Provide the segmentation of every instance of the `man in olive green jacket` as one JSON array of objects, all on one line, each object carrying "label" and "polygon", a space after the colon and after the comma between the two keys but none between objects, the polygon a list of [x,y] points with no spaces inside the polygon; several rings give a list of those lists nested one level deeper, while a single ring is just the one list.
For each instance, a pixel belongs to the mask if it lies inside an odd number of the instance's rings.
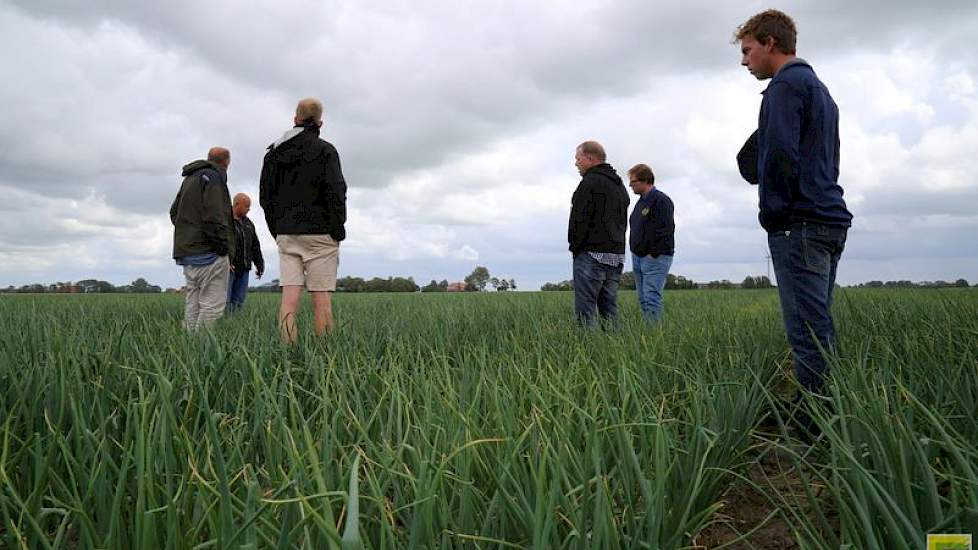
[{"label": "man in olive green jacket", "polygon": [[226,148],[214,147],[209,150],[207,160],[197,160],[183,167],[184,180],[170,210],[170,217],[174,227],[173,256],[177,264],[183,266],[186,283],[184,291],[186,300],[184,326],[189,331],[209,326],[223,314],[226,300],[229,271],[229,254],[233,252],[234,234],[231,203],[226,181],[226,173],[230,163],[230,153]]}]

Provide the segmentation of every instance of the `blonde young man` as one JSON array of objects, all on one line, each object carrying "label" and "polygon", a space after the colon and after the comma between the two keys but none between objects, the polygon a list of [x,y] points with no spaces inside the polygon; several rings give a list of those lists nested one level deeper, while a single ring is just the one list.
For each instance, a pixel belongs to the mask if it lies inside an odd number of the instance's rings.
[{"label": "blonde young man", "polygon": [[294,127],[269,146],[264,159],[260,180],[260,202],[269,229],[279,248],[282,294],[282,300],[278,318],[281,337],[286,343],[294,343],[297,337],[296,315],[303,286],[310,292],[313,304],[315,334],[321,335],[332,330],[334,325],[331,307],[331,293],[335,291],[340,243],[345,237],[346,205],[346,184],[342,174],[339,156],[334,146],[319,137],[323,121],[323,107],[319,99],[307,98],[298,102],[294,118]]},{"label": "blonde young man", "polygon": [[[836,347],[836,336],[831,311],[837,269],[852,219],[843,197],[843,188],[838,184],[840,161],[839,111],[825,84],[818,78],[810,64],[796,55],[797,32],[794,21],[784,12],[768,10],[753,16],[736,30],[734,40],[740,43],[742,65],[758,80],[770,80],[762,98],[757,131],[748,140],[738,157],[740,172],[750,183],[758,185],[760,225],[767,231],[770,252],[775,271],[786,333],[794,354],[796,378],[802,387],[813,394],[824,394],[828,365],[823,352],[832,352]],[[818,436],[818,427],[805,412],[795,417],[804,437]],[[801,402],[805,396],[799,392],[794,400]]]}]

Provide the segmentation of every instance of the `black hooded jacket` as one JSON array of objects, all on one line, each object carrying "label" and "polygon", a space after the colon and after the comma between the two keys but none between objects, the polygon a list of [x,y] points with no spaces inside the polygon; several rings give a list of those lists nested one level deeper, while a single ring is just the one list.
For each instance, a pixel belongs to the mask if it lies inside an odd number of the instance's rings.
[{"label": "black hooded jacket", "polygon": [[627,225],[627,210],[630,201],[622,180],[609,164],[601,163],[587,170],[573,195],[568,227],[568,237],[569,249],[575,257],[580,253],[586,251],[625,254],[625,236]]},{"label": "black hooded jacket", "polygon": [[319,138],[319,127],[305,127],[295,135],[280,142],[270,145],[264,159],[260,180],[260,202],[269,230],[274,237],[280,234],[328,234],[337,241],[345,239],[346,203],[346,184],[342,174],[339,156],[333,145]]},{"label": "black hooded jacket", "polygon": [[265,267],[264,260],[254,224],[246,215],[234,221],[236,240],[235,252],[231,258],[231,264],[237,272],[250,271],[253,263],[259,276],[264,273]]}]

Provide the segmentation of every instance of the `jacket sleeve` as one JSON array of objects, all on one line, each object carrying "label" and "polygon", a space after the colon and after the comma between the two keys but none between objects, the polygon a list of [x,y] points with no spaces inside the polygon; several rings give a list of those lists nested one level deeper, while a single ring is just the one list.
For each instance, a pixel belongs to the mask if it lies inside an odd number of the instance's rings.
[{"label": "jacket sleeve", "polygon": [[262,254],[259,240],[257,236],[256,230],[253,224],[249,224],[249,230],[251,234],[250,238],[251,242],[251,253],[252,261],[256,268],[258,274],[262,274],[264,272],[265,268],[264,260]]},{"label": "jacket sleeve", "polygon": [[654,214],[656,220],[654,236],[657,241],[663,238],[667,238],[674,230],[674,207],[671,200],[663,198],[657,202]]},{"label": "jacket sleeve", "polygon": [[211,177],[211,181],[203,183],[202,217],[202,230],[206,239],[211,245],[215,253],[222,257],[233,251],[233,239],[232,235],[233,229],[230,224],[230,207],[227,188],[217,177]]},{"label": "jacket sleeve", "polygon": [[[648,220],[648,216],[641,215],[643,204],[640,199],[635,205],[635,209],[638,211],[637,228],[632,228],[632,218],[629,219],[630,228],[635,234],[629,238],[629,248],[630,252],[640,257],[648,256],[649,252],[649,235],[648,226],[651,225]],[[631,247],[632,243],[634,243],[634,247]]]},{"label": "jacket sleeve", "polygon": [[641,200],[635,205],[640,214],[645,207],[649,209],[639,220],[638,234],[636,238],[636,247],[632,252],[641,257],[650,256],[655,250],[656,243],[655,240],[655,224],[658,223],[658,213],[652,209],[653,205]]},{"label": "jacket sleeve", "polygon": [[568,237],[569,249],[575,257],[579,254],[586,240],[587,232],[587,225],[594,209],[593,200],[593,193],[586,179],[584,179],[573,194],[568,226]]},{"label": "jacket sleeve", "polygon": [[171,205],[169,213],[171,222],[174,225],[176,225],[176,218],[178,213],[179,205],[181,197],[183,190],[183,186],[181,183],[181,187],[173,201]]},{"label": "jacket sleeve", "polygon": [[769,226],[782,226],[787,224],[792,206],[792,189],[796,187],[800,176],[800,152],[801,126],[804,106],[801,96],[787,83],[776,83],[768,88],[765,94],[765,99],[768,103],[766,120],[762,121],[763,127],[764,143],[758,146],[763,149],[763,179],[760,183],[761,202],[763,206],[761,214]]},{"label": "jacket sleeve", "polygon": [[274,218],[276,191],[274,188],[274,179],[273,175],[274,167],[274,162],[270,159],[271,151],[269,151],[264,158],[260,176],[259,203],[262,209],[266,224],[273,238],[277,236],[277,232]]},{"label": "jacket sleeve", "polygon": [[655,245],[656,255],[662,254],[665,250],[674,246],[672,242],[675,229],[674,220],[674,206],[671,200],[665,197],[663,197],[657,202],[655,212],[653,213],[655,221],[652,238]]},{"label": "jacket sleeve", "polygon": [[743,179],[752,185],[756,185],[758,181],[757,165],[758,161],[757,152],[757,129],[748,138],[738,153],[737,158],[738,167]]},{"label": "jacket sleeve", "polygon": [[326,157],[326,197],[331,213],[332,220],[338,234],[332,235],[335,240],[340,241],[346,239],[345,226],[347,215],[346,202],[347,186],[342,171],[338,152],[334,150]]}]

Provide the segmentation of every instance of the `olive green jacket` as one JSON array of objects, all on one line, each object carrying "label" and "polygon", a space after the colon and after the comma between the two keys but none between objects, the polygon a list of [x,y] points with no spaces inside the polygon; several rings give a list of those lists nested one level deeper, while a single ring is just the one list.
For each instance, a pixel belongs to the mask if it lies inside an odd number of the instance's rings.
[{"label": "olive green jacket", "polygon": [[197,160],[183,167],[183,183],[170,208],[170,219],[174,226],[173,257],[178,258],[193,255],[212,253],[223,256],[233,253],[234,241],[233,219],[231,201],[226,182],[226,173],[223,168],[209,161]]}]

